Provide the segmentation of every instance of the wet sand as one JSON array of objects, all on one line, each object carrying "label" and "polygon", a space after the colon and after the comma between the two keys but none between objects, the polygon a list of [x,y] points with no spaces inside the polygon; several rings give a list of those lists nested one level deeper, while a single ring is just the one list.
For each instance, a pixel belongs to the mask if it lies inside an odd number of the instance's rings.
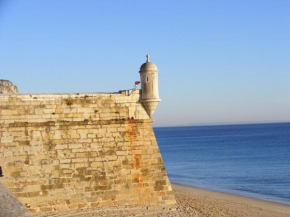
[{"label": "wet sand", "polygon": [[66,217],[72,217],[77,216],[88,217],[101,216],[99,217],[112,216],[144,216],[157,217],[155,216],[164,217],[183,217],[187,216],[200,217],[290,217],[290,206],[277,203],[244,197],[241,196],[206,190],[176,184],[172,184],[176,198],[178,204],[169,206],[161,205],[136,205],[113,207],[104,207],[91,209],[77,210],[44,215],[41,216]]}]

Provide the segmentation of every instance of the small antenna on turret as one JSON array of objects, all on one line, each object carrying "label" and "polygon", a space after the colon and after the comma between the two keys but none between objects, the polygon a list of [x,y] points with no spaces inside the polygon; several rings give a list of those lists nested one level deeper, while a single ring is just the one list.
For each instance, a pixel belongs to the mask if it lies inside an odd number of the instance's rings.
[{"label": "small antenna on turret", "polygon": [[150,56],[149,54],[146,55],[147,59],[147,62],[150,62],[150,58],[149,60]]}]

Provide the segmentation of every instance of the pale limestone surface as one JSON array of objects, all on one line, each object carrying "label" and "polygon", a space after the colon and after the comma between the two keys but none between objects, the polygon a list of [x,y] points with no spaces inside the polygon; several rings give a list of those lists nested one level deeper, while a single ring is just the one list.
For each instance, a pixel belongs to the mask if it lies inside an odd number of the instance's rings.
[{"label": "pale limestone surface", "polygon": [[18,88],[14,85],[13,84],[13,83],[8,80],[0,80],[0,94],[5,94],[18,93]]},{"label": "pale limestone surface", "polygon": [[139,101],[140,93],[137,89],[128,94],[120,93],[54,94],[20,94],[0,95],[0,163],[6,176],[0,179],[22,203],[34,213],[41,213],[103,206],[141,204],[175,204],[175,199],[166,172],[151,124],[152,121]]},{"label": "pale limestone surface", "polygon": [[158,104],[161,100],[159,96],[158,79],[158,70],[155,64],[149,61],[149,53],[147,56],[147,62],[141,65],[139,73],[140,73],[141,89],[142,89],[141,100],[140,100],[142,103],[149,116],[152,117],[153,114]]}]

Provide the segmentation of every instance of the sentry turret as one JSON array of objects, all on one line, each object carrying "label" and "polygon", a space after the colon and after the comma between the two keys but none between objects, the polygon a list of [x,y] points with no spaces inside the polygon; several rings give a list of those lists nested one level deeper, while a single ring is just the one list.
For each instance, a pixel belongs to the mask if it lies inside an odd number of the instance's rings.
[{"label": "sentry turret", "polygon": [[146,55],[147,59],[146,63],[142,64],[139,71],[140,75],[141,85],[141,100],[140,100],[143,105],[149,116],[151,118],[158,104],[161,100],[159,97],[158,84],[158,70],[155,64],[151,62],[149,58],[150,58],[149,54]]}]

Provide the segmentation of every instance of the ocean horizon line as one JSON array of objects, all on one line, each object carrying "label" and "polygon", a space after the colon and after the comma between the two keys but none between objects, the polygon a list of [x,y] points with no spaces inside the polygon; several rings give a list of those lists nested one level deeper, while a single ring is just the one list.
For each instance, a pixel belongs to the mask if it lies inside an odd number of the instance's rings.
[{"label": "ocean horizon line", "polygon": [[216,126],[220,126],[243,125],[247,125],[270,124],[277,124],[290,123],[290,120],[286,120],[288,121],[284,121],[262,122],[227,122],[209,123],[202,123],[196,124],[178,125],[160,126],[153,126],[153,128],[163,128],[180,127],[205,127]]}]

